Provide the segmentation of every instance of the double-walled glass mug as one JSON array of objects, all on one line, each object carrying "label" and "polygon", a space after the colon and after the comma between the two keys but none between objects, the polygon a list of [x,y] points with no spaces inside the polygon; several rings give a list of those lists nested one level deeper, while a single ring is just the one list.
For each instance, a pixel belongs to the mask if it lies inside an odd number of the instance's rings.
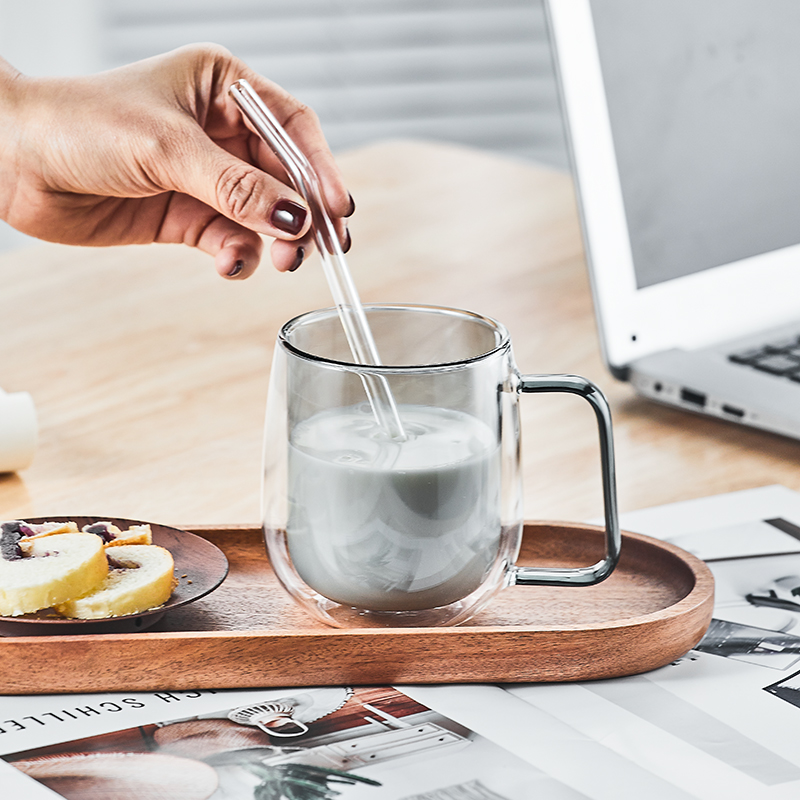
[{"label": "double-walled glass mug", "polygon": [[[464,311],[437,306],[366,306],[366,314],[384,367],[354,364],[336,309],[313,311],[286,322],[279,334],[272,367],[265,432],[263,513],[265,542],[274,572],[291,596],[321,621],[338,626],[454,625],[470,618],[502,587],[512,585],[592,585],[606,578],[616,566],[620,549],[610,412],[601,391],[584,378],[568,375],[519,375],[506,329],[494,320]],[[595,565],[575,568],[541,568],[515,565],[523,527],[518,401],[521,393],[566,392],[584,396],[594,408],[599,427],[605,509],[606,553]],[[397,430],[383,418],[387,397],[401,427]]]}]

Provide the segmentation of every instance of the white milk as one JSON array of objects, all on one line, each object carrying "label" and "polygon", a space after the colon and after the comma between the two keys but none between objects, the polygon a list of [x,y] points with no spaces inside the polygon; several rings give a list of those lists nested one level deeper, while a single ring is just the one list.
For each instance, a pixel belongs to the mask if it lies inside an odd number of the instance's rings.
[{"label": "white milk", "polygon": [[446,605],[466,596],[480,585],[497,556],[500,536],[500,469],[498,436],[485,423],[461,412],[416,405],[399,406],[399,413],[409,439],[403,442],[391,441],[376,423],[368,404],[320,413],[294,428],[289,449],[289,517],[286,535],[292,563],[305,582],[322,595],[342,604],[379,611],[418,610]]}]

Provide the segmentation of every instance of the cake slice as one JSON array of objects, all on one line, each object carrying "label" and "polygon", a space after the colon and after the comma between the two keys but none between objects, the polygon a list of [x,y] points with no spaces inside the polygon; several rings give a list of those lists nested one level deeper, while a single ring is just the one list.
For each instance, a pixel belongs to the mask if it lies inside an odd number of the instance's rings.
[{"label": "cake slice", "polygon": [[125,545],[147,545],[152,544],[152,533],[149,525],[145,524],[134,525],[124,531],[109,521],[99,521],[82,527],[83,532],[93,533],[100,536],[106,547]]},{"label": "cake slice", "polygon": [[0,523],[0,531],[4,534],[17,532],[25,539],[36,539],[52,535],[64,533],[79,533],[78,528],[76,523],[71,521],[67,522],[56,522],[48,521],[41,523],[31,523],[21,520],[13,520]]},{"label": "cake slice", "polygon": [[42,538],[26,537],[19,531],[10,531],[3,527],[0,563],[0,616],[16,616],[40,610],[89,593],[101,584],[108,573],[108,565],[102,542],[98,537],[80,533],[51,534]]},{"label": "cake slice", "polygon": [[[172,555],[164,548],[154,545],[121,545],[105,550],[109,568],[106,578],[96,590],[85,596],[59,603],[55,608],[58,613],[68,618],[87,619],[98,619],[133,614],[160,606],[168,600],[176,583],[173,572],[174,566]],[[99,537],[94,537],[100,543]]]}]

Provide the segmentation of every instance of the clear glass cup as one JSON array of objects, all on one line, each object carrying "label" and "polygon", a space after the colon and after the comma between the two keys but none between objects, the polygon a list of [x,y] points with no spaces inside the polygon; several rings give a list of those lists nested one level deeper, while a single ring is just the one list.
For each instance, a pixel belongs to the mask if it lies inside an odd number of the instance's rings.
[{"label": "clear glass cup", "polygon": [[[569,375],[520,375],[514,363],[509,333],[499,322],[473,313],[444,307],[366,305],[366,315],[384,364],[378,367],[354,364],[335,308],[314,311],[292,319],[282,327],[276,343],[268,397],[264,450],[263,524],[266,547],[275,574],[292,597],[318,619],[335,626],[425,626],[457,624],[471,618],[503,587],[513,585],[591,585],[605,579],[616,567],[620,546],[610,412],[601,391],[585,378]],[[543,568],[516,566],[523,528],[518,400],[521,393],[566,392],[583,396],[594,408],[599,428],[606,529],[606,554],[597,564],[576,568]],[[370,384],[385,381],[397,408],[407,438],[398,440],[381,424],[368,400]]]}]

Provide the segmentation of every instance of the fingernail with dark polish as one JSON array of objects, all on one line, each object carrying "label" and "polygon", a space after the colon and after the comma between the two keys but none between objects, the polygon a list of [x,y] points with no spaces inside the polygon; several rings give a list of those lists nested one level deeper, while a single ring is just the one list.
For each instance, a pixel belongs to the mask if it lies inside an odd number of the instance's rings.
[{"label": "fingernail with dark polish", "polygon": [[349,229],[345,229],[345,241],[342,247],[344,253],[348,253],[352,245],[352,241]]},{"label": "fingernail with dark polish", "polygon": [[298,204],[288,200],[281,200],[274,205],[270,218],[270,223],[276,228],[292,235],[296,235],[302,230],[306,220],[307,212],[305,208]]},{"label": "fingernail with dark polish", "polygon": [[350,203],[350,207],[348,211],[344,216],[349,217],[353,215],[356,209],[355,201],[351,194],[349,194]]},{"label": "fingernail with dark polish", "polygon": [[244,266],[244,262],[241,260],[237,260],[233,266],[227,274],[228,277],[234,277],[238,275],[243,270]]},{"label": "fingernail with dark polish", "polygon": [[290,266],[288,271],[293,272],[298,269],[303,262],[305,255],[305,250],[302,246],[297,248],[296,254],[296,258],[293,264]]}]

